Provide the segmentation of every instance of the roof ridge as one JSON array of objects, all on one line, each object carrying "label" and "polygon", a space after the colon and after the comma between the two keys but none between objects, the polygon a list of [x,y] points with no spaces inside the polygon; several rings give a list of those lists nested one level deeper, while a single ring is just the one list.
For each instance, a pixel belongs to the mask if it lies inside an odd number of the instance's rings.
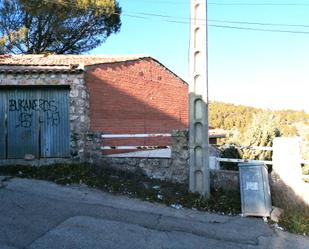
[{"label": "roof ridge", "polygon": [[30,57],[55,58],[59,57],[76,58],[88,58],[86,57],[93,58],[138,58],[151,57],[151,56],[144,54],[125,54],[121,55],[117,54],[100,54],[88,55],[82,54],[84,55],[72,54],[18,54],[14,55],[8,54],[2,54],[4,55],[0,55],[0,59],[3,58],[10,58],[27,57],[32,58]]},{"label": "roof ridge", "polygon": [[97,55],[99,54],[93,55],[83,55],[67,54],[69,55],[64,54],[58,55],[60,54],[20,54],[16,55],[0,55],[0,65],[39,65],[41,66],[46,65],[53,66],[78,64],[79,65],[83,65],[87,66],[90,65],[111,63],[122,62],[136,60],[146,58],[151,58],[150,56],[141,54],[123,55]]}]

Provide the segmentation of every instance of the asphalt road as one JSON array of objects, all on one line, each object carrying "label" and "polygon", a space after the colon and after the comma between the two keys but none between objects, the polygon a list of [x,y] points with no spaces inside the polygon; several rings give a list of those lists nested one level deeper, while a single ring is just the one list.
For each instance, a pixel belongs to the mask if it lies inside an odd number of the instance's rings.
[{"label": "asphalt road", "polygon": [[167,249],[229,248],[292,248],[296,249],[309,248],[309,237],[299,236],[273,229],[261,219],[255,218],[246,218],[231,216],[224,216],[191,210],[183,209],[178,210],[173,208],[141,201],[120,196],[113,195],[83,186],[60,186],[49,182],[16,178],[8,179],[0,176],[0,249],[82,249],[86,248],[93,249],[123,249],[158,249],[156,248]]}]

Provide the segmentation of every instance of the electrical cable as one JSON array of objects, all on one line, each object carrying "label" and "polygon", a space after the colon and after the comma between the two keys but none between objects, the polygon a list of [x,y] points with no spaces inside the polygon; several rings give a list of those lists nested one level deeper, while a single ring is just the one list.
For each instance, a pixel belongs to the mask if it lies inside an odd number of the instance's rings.
[{"label": "electrical cable", "polygon": [[[212,1],[208,2],[208,5],[219,6],[250,6],[254,7],[254,6],[258,7],[259,6],[288,7],[309,7],[309,3],[297,2],[299,3],[293,3],[289,2],[285,3],[277,3],[265,2],[261,3],[255,2],[251,3],[247,2],[240,3],[242,2],[234,2],[230,3],[224,2],[210,2]],[[181,5],[183,4],[190,5],[190,0],[186,1],[173,1],[155,0],[157,1],[151,0],[121,0],[124,1],[128,1],[132,2],[132,1],[145,3],[154,4],[168,4]]]},{"label": "electrical cable", "polygon": [[[277,26],[296,27],[303,27],[308,28],[309,26],[309,25],[301,24],[292,24],[272,23],[267,23],[257,22],[237,21],[222,20],[214,19],[208,19],[209,22],[229,23],[234,24],[241,24],[269,26]],[[166,15],[158,14],[154,13],[138,12],[129,12],[125,11],[122,13],[128,13],[131,15],[137,15],[150,16],[166,18],[178,19],[187,20],[193,20],[192,18],[188,17],[182,17]],[[195,19],[198,21],[206,21],[206,19]]]},{"label": "electrical cable", "polygon": [[[223,28],[230,29],[246,30],[255,31],[262,31],[269,32],[282,33],[301,34],[309,34],[309,31],[304,31],[288,30],[270,29],[266,29],[247,27],[243,27],[226,25],[222,25],[208,24],[209,27]],[[173,20],[157,19],[160,21],[172,23],[185,24],[189,25],[190,23],[191,22]],[[143,16],[130,15],[126,14],[122,14],[122,15],[135,18],[145,19],[152,20],[151,18]],[[202,23],[198,25],[206,25],[206,23]]]}]

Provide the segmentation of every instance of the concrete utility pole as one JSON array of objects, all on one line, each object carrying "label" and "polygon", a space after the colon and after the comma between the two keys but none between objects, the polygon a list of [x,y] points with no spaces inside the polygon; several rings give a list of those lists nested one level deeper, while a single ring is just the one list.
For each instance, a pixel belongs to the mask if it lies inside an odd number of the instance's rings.
[{"label": "concrete utility pole", "polygon": [[210,193],[209,153],[209,144],[208,109],[208,65],[207,58],[208,54],[207,43],[207,0],[191,0],[191,27],[190,50],[190,65],[189,110],[189,137],[190,157],[189,161],[190,167],[190,171],[189,188],[191,192],[197,192],[206,197],[209,197]]}]

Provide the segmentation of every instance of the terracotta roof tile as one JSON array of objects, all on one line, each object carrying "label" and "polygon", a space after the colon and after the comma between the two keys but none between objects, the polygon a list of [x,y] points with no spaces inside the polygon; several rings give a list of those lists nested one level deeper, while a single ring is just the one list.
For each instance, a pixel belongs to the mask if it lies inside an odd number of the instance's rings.
[{"label": "terracotta roof tile", "polygon": [[31,66],[19,65],[1,65],[0,63],[0,73],[11,74],[16,74],[35,73],[82,73],[84,70],[81,68],[69,66],[37,66],[29,65]]},{"label": "terracotta roof tile", "polygon": [[120,62],[133,61],[141,59],[152,59],[182,81],[183,83],[187,85],[187,83],[177,75],[166,67],[161,63],[155,59],[149,56],[145,55],[123,55],[125,56],[113,55],[64,55],[42,54],[25,54],[21,55],[0,55],[0,73],[45,73],[60,73],[64,72],[73,73],[79,73],[83,71],[85,66],[89,66],[99,64],[115,63]]},{"label": "terracotta roof tile", "polygon": [[49,55],[40,54],[36,55],[0,55],[0,65],[18,65],[31,66],[29,65],[36,66],[61,66],[78,65],[82,66],[99,64],[108,63],[122,62],[127,61],[136,60],[149,57],[149,56],[140,55],[122,56],[113,56],[105,55],[107,56],[97,55]]},{"label": "terracotta roof tile", "polygon": [[42,73],[40,72],[49,73],[59,73],[63,72],[74,73],[78,73],[83,71],[85,66],[98,64],[111,63],[122,62],[136,60],[144,58],[151,58],[146,56],[141,55],[123,56],[119,56],[85,55],[57,55],[39,54],[31,55],[25,54],[27,55],[0,55],[0,73]]}]

